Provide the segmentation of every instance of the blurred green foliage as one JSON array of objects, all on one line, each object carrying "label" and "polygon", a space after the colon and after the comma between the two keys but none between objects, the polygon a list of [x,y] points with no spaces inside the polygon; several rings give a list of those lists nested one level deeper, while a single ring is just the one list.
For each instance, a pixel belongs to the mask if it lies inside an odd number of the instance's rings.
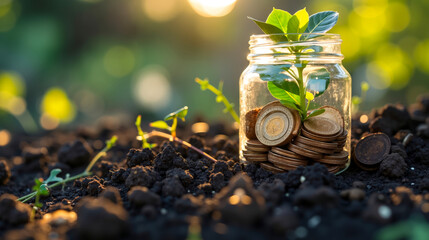
[{"label": "blurred green foliage", "polygon": [[[428,92],[429,61],[425,60],[429,52],[429,32],[425,30],[428,20],[429,2],[422,0],[313,0],[302,1],[250,0],[144,0],[84,0],[52,1],[0,0],[0,130],[21,131],[22,125],[29,126],[26,130],[35,130],[34,122],[45,129],[53,129],[64,124],[92,123],[101,116],[117,114],[128,115],[131,123],[137,112],[142,112],[144,120],[149,121],[162,117],[164,113],[188,104],[192,110],[189,115],[203,114],[208,119],[229,119],[222,114],[222,106],[213,103],[193,82],[196,76],[225,82],[224,94],[231,97],[231,102],[238,102],[238,78],[247,65],[248,40],[251,34],[260,34],[259,28],[245,17],[252,16],[261,20],[275,7],[293,12],[304,7],[310,12],[331,10],[340,12],[339,23],[331,32],[341,34],[343,41],[344,64],[353,76],[354,95],[360,95],[361,81],[367,81],[371,86],[360,109],[364,110],[390,102],[412,102],[418,94]],[[221,17],[206,17],[216,15]]]}]

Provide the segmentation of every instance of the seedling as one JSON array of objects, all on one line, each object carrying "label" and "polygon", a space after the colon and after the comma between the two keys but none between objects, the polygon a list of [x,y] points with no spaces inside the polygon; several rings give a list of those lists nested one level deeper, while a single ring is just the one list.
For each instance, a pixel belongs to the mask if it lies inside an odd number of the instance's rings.
[{"label": "seedling", "polygon": [[[311,109],[310,104],[314,99],[324,93],[328,86],[330,81],[330,76],[326,69],[321,68],[310,74],[305,78],[303,73],[309,61],[300,60],[300,56],[309,52],[316,52],[320,50],[318,46],[296,46],[292,47],[287,47],[289,51],[296,56],[295,60],[289,64],[277,64],[274,66],[259,66],[257,70],[262,80],[267,81],[267,87],[271,94],[276,98],[285,106],[296,110],[300,113],[302,121],[310,117],[322,114],[326,110],[322,109]],[[267,34],[271,34],[270,38],[276,43],[280,42],[288,43],[293,42],[295,43],[318,37],[320,33],[325,33],[331,29],[336,23],[338,19],[338,13],[331,11],[319,12],[309,17],[305,8],[292,15],[286,11],[274,8],[265,22],[250,18]]]},{"label": "seedling", "polygon": [[[178,138],[176,135],[177,119],[179,118],[183,121],[185,121],[185,118],[188,112],[188,107],[186,106],[174,112],[169,114],[162,120],[157,121],[150,123],[150,126],[153,127],[169,131],[171,135],[163,132],[157,131],[153,131],[142,137],[148,139],[152,137],[159,137],[167,139],[177,142],[187,147],[192,149],[210,160],[216,163],[216,159],[187,142]],[[174,120],[171,126],[170,126],[165,122],[170,120]]]},{"label": "seedling", "polygon": [[148,143],[146,137],[145,138],[146,133],[141,129],[141,115],[138,115],[138,116],[135,123],[136,126],[138,131],[139,139],[143,140],[142,141],[142,146],[143,150],[145,148],[153,149],[152,148],[156,147],[156,144],[150,143]]},{"label": "seedling", "polygon": [[367,91],[368,91],[370,87],[368,83],[365,81],[364,80],[361,84],[361,96],[353,96],[352,99],[352,111],[353,113],[357,113],[359,111],[360,105],[363,101],[365,101]]},{"label": "seedling", "polygon": [[[164,120],[161,120],[150,123],[150,126],[156,128],[166,130],[170,132],[173,139],[176,138],[176,131],[178,120],[179,117],[184,123],[186,116],[188,112],[188,107],[186,106],[182,108],[181,108],[176,111],[171,113],[166,116],[165,116]],[[173,121],[171,126],[168,125],[166,121],[170,121],[169,120]]]},{"label": "seedling", "polygon": [[[56,176],[62,171],[59,169],[53,169],[50,173],[49,178],[44,181],[39,180],[40,184],[39,186],[36,179],[36,184],[33,188],[34,192],[26,195],[16,200],[18,201],[25,202],[30,200],[36,196],[36,202],[35,207],[39,199],[40,196],[44,196],[43,194],[47,193],[49,196],[49,192],[48,190],[60,185],[64,186],[65,183],[84,177],[92,175],[91,170],[94,165],[101,157],[105,156],[107,151],[109,151],[116,143],[118,137],[114,136],[111,139],[106,141],[106,145],[91,161],[83,172],[72,177],[67,177],[67,174],[65,179]],[[47,184],[54,182],[56,182],[50,185]],[[45,189],[48,191],[46,193]]]},{"label": "seedling", "polygon": [[201,80],[200,78],[196,78],[195,80],[201,87],[201,91],[209,90],[215,94],[216,96],[216,102],[222,102],[225,106],[224,113],[225,113],[229,112],[230,114],[238,124],[239,122],[240,124],[240,120],[237,114],[234,109],[234,104],[230,103],[223,93],[223,83],[221,80],[219,83],[219,87],[217,88],[210,84],[208,79]]}]

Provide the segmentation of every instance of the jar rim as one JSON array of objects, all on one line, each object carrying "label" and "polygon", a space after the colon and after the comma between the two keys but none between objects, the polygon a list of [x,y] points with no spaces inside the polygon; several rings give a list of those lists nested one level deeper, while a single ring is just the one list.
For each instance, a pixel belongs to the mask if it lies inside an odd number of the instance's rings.
[{"label": "jar rim", "polygon": [[332,41],[337,41],[342,42],[340,34],[330,33],[277,33],[275,34],[253,34],[250,36],[250,40],[257,40],[270,39],[274,36],[308,36],[306,39],[302,40],[291,41],[275,42],[278,43],[290,43],[288,44],[295,43],[316,42],[329,40]]}]

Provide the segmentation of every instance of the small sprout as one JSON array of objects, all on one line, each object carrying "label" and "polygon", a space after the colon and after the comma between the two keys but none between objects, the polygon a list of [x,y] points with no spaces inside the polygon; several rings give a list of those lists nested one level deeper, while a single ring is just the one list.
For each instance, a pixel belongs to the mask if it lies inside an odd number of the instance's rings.
[{"label": "small sprout", "polygon": [[[160,120],[150,123],[150,126],[156,128],[166,130],[170,132],[172,136],[173,139],[176,138],[177,119],[179,118],[183,121],[185,121],[185,118],[188,112],[188,107],[186,106],[182,108],[165,116],[164,120]],[[165,122],[170,120],[174,121],[173,122],[171,126],[170,126]]]},{"label": "small sprout", "polygon": [[145,148],[153,149],[152,148],[156,147],[156,144],[148,143],[147,140],[146,135],[141,128],[141,115],[138,115],[138,116],[135,123],[136,126],[138,131],[138,134],[142,141],[142,146],[143,150]]},{"label": "small sprout", "polygon": [[65,180],[62,184],[62,191],[64,191],[65,185],[69,178],[70,178],[70,174],[68,172],[65,176]]},{"label": "small sprout", "polygon": [[203,80],[199,78],[194,79],[201,87],[201,91],[209,90],[212,92],[216,95],[216,102],[220,103],[221,101],[225,106],[224,113],[228,113],[229,112],[230,114],[234,119],[237,123],[240,123],[240,120],[237,114],[234,109],[234,104],[230,103],[223,93],[223,81],[219,81],[219,87],[217,88],[210,84],[208,79]]},{"label": "small sprout", "polygon": [[[34,218],[35,211],[42,206],[40,202],[40,196],[45,196],[49,195],[49,189],[57,186],[62,185],[62,189],[64,189],[64,185],[68,182],[84,177],[88,176],[92,174],[90,171],[95,163],[103,156],[105,156],[107,151],[109,151],[116,143],[118,137],[114,136],[112,138],[106,141],[106,145],[91,161],[87,167],[83,172],[72,177],[70,177],[70,174],[66,174],[66,178],[64,179],[56,176],[62,171],[59,169],[53,169],[50,173],[50,175],[45,181],[37,179],[35,181],[36,185],[32,189],[35,191],[22,197],[17,199],[17,201],[26,202],[30,200],[35,197],[35,203],[32,214],[32,218]],[[49,183],[53,183],[49,185]]]}]

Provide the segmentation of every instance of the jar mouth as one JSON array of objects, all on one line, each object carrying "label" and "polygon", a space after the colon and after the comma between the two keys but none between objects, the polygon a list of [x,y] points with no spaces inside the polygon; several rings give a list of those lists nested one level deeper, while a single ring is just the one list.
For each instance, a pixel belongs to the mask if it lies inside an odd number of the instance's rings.
[{"label": "jar mouth", "polygon": [[[255,34],[250,36],[249,44],[251,45],[266,44],[270,43],[275,44],[285,44],[289,45],[304,44],[309,45],[313,44],[330,43],[340,43],[342,42],[341,38],[339,34],[329,33],[286,33],[288,34],[282,33],[276,34]],[[296,39],[300,40],[290,40],[286,39],[286,41],[276,41],[273,39],[282,39],[281,37]]]},{"label": "jar mouth", "polygon": [[340,61],[344,58],[341,52],[341,45],[342,41],[339,34],[327,33],[287,33],[289,34],[280,33],[278,34],[263,34],[251,35],[249,43],[250,54],[248,56],[249,61],[258,62],[270,60],[278,62],[284,60],[294,60],[297,56],[308,61],[323,61],[328,59],[332,61]]}]

